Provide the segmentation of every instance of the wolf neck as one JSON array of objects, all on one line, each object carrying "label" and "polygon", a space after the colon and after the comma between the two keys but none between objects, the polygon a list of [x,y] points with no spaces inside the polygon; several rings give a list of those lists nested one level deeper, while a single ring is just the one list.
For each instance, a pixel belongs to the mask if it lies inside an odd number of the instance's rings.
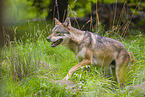
[{"label": "wolf neck", "polygon": [[70,31],[71,35],[71,40],[78,44],[80,44],[82,41],[84,37],[85,31],[82,31],[75,28],[71,27]]},{"label": "wolf neck", "polygon": [[82,31],[75,28],[71,27],[70,34],[71,32],[71,38],[68,44],[68,48],[74,52],[76,54],[78,51],[78,45],[83,41],[85,33],[85,31]]}]

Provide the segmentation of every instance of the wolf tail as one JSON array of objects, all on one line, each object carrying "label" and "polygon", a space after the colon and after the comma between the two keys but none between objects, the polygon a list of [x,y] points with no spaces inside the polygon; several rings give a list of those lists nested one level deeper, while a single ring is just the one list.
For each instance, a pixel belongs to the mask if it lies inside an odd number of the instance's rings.
[{"label": "wolf tail", "polygon": [[136,61],[136,60],[132,52],[128,52],[130,58],[130,62]]},{"label": "wolf tail", "polygon": [[130,63],[135,61],[136,63],[136,60],[132,52],[128,52],[129,58],[130,60],[128,66],[131,71],[132,69],[130,65]]}]

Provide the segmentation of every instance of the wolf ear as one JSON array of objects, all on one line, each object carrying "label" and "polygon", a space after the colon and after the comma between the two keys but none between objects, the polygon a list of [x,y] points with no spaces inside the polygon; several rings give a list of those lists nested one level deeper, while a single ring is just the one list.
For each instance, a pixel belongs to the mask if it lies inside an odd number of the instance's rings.
[{"label": "wolf ear", "polygon": [[62,24],[61,23],[58,19],[54,18],[55,22],[55,26],[56,25]]},{"label": "wolf ear", "polygon": [[66,18],[65,22],[63,24],[68,27],[72,27],[71,26],[70,18]]}]

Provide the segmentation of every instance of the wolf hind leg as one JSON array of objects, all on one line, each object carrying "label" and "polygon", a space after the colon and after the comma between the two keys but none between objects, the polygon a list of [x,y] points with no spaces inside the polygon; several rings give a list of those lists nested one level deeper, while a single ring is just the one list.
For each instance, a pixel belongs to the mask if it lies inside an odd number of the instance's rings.
[{"label": "wolf hind leg", "polygon": [[120,56],[120,58],[116,60],[116,70],[115,68],[116,72],[116,75],[118,84],[120,87],[120,89],[123,89],[124,75],[125,71],[126,72],[129,62],[129,57],[124,55],[125,56]]},{"label": "wolf hind leg", "polygon": [[110,67],[110,71],[112,76],[113,81],[117,81],[116,72],[115,68],[116,69],[115,67]]},{"label": "wolf hind leg", "polygon": [[114,59],[110,64],[110,73],[112,76],[113,81],[117,81],[116,74],[116,69],[115,71],[116,67],[116,61]]}]

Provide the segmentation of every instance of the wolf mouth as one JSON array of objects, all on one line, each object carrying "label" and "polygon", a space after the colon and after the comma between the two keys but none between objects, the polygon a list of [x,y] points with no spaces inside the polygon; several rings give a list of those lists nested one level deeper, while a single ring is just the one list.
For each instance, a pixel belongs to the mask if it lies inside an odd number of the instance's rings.
[{"label": "wolf mouth", "polygon": [[60,39],[56,41],[51,44],[51,47],[55,47],[60,44],[63,40],[64,39]]}]

